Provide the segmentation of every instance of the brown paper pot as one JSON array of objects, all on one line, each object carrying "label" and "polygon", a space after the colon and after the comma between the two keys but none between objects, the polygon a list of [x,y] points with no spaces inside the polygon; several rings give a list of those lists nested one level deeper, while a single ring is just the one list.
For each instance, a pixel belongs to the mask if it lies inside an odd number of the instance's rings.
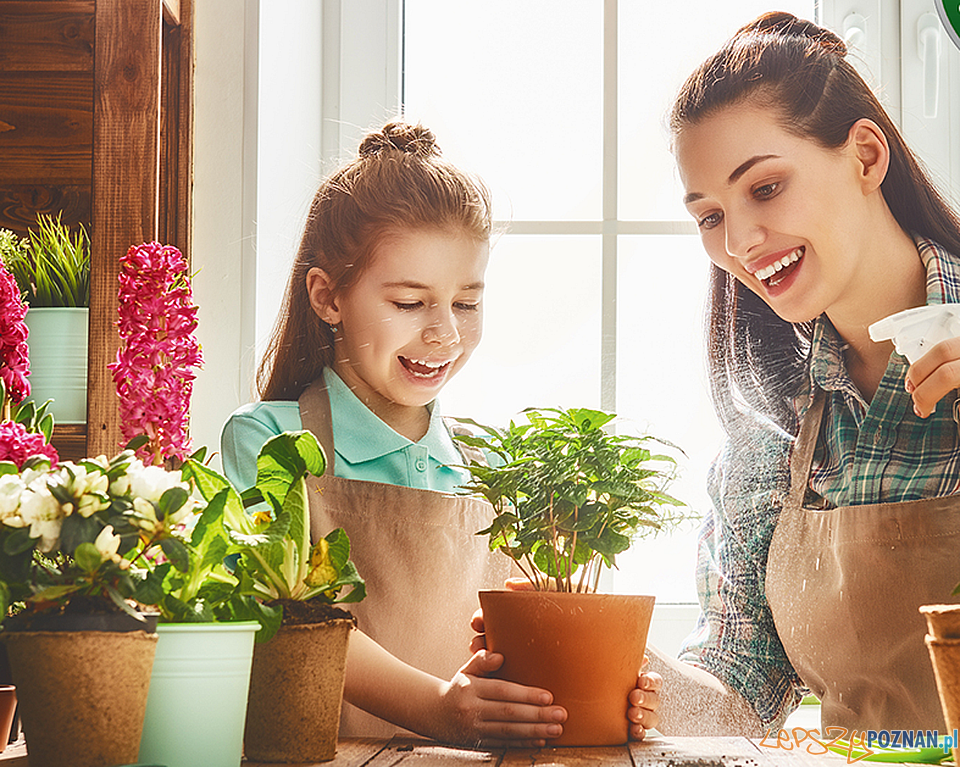
[{"label": "brown paper pot", "polygon": [[480,591],[488,650],[503,654],[505,660],[497,676],[527,685],[541,687],[553,693],[555,703],[567,709],[568,717],[561,737],[551,741],[549,745],[590,746],[623,744],[628,740],[627,699],[630,690],[636,686],[655,600],[653,596],[635,596],[541,592]]},{"label": "brown paper pot", "polygon": [[22,725],[26,738],[30,767],[102,767],[136,762],[157,638],[142,631],[120,633],[95,631],[29,632],[4,632],[2,639],[7,649],[19,700]]},{"label": "brown paper pot", "polygon": [[[928,634],[925,639],[930,655],[948,734],[960,728],[960,639],[938,639]],[[953,753],[955,762],[957,761],[958,751],[954,746]]]},{"label": "brown paper pot", "polygon": [[251,761],[272,762],[314,762],[331,760],[335,757],[348,639],[354,621],[338,618],[327,623],[282,627],[272,639],[265,643],[255,645],[244,739],[245,758]]},{"label": "brown paper pot", "polygon": [[960,639],[960,604],[938,604],[921,606],[920,611],[926,618],[929,633],[936,639]]}]

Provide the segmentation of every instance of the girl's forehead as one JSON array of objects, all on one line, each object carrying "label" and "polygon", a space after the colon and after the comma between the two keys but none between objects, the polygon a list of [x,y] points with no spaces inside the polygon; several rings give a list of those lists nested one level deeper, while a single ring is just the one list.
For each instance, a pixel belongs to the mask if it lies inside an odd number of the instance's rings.
[{"label": "girl's forehead", "polygon": [[372,253],[368,269],[378,279],[394,279],[405,276],[411,279],[416,276],[421,282],[431,283],[459,275],[482,275],[486,267],[489,250],[489,241],[479,240],[465,232],[454,230],[415,229],[395,231],[382,238]]}]

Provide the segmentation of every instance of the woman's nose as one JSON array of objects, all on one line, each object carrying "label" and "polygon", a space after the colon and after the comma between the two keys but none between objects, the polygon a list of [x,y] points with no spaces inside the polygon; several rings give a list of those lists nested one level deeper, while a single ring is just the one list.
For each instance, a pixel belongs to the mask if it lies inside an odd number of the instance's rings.
[{"label": "woman's nose", "polygon": [[726,247],[727,252],[730,256],[744,258],[751,254],[752,250],[765,240],[765,230],[755,221],[748,217],[740,216],[734,217],[727,215],[724,220]]},{"label": "woman's nose", "polygon": [[451,345],[460,342],[460,334],[456,319],[451,312],[435,309],[428,323],[424,328],[423,335],[424,340],[429,343],[439,343],[443,345]]}]

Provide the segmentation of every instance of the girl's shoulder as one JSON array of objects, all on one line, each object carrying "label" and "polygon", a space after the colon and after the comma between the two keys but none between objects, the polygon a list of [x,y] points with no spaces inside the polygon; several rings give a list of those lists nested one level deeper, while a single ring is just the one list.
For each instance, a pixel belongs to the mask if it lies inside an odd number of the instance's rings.
[{"label": "girl's shoulder", "polygon": [[248,403],[235,410],[228,419],[225,429],[244,429],[251,428],[261,431],[270,431],[277,434],[287,431],[298,430],[302,428],[301,423],[299,405],[298,401],[268,401]]}]

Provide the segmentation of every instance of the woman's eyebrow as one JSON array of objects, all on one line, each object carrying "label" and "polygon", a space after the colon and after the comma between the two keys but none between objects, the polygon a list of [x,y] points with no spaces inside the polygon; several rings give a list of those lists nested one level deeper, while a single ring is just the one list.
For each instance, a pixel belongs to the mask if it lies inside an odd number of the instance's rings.
[{"label": "woman's eyebrow", "polygon": [[[781,156],[770,153],[765,155],[757,155],[750,158],[737,167],[730,175],[727,180],[727,184],[731,185],[744,175],[748,170],[758,163],[770,159],[776,159]],[[685,205],[704,197],[703,193],[691,192],[684,196],[683,201]]]}]

